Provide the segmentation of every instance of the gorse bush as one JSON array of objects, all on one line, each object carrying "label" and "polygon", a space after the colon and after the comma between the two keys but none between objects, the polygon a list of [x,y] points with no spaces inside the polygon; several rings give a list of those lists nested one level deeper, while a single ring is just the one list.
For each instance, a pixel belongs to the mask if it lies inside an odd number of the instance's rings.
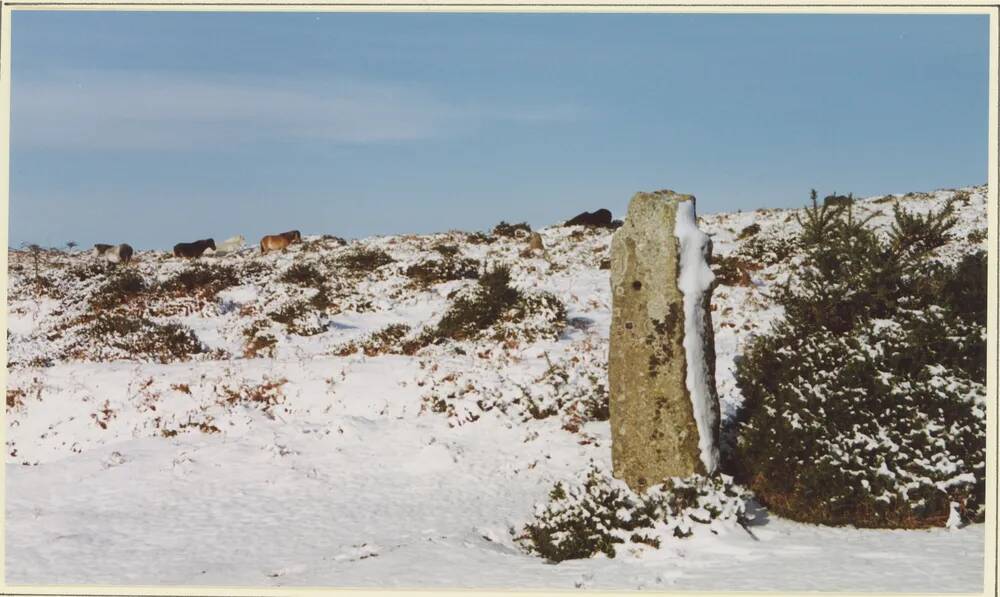
[{"label": "gorse bush", "polygon": [[504,221],[502,221],[492,229],[492,234],[495,236],[511,238],[514,238],[520,235],[527,236],[531,231],[531,227],[525,222],[517,224],[511,224]]},{"label": "gorse bush", "polygon": [[94,292],[90,299],[90,305],[94,310],[112,309],[130,302],[139,297],[149,289],[149,285],[140,274],[132,270],[125,269],[115,271],[108,276],[107,281]]},{"label": "gorse bush", "polygon": [[198,293],[210,298],[224,289],[241,284],[240,277],[235,268],[231,266],[200,263],[195,263],[166,280],[161,286],[166,290],[183,294]]},{"label": "gorse bush", "polygon": [[449,257],[441,260],[426,260],[409,266],[404,272],[417,286],[424,287],[443,282],[464,279],[473,279],[477,278],[480,266],[480,261],[474,259],[466,258]]},{"label": "gorse bush", "polygon": [[590,557],[599,554],[614,558],[620,545],[636,549],[659,548],[664,541],[690,537],[699,526],[715,533],[749,522],[744,503],[750,497],[727,477],[706,478],[698,476],[686,479],[669,479],[641,494],[634,492],[623,482],[613,478],[604,470],[593,466],[572,483],[557,482],[550,492],[548,504],[536,506],[534,520],[527,524],[516,539],[526,551],[552,562]]},{"label": "gorse bush", "polygon": [[87,324],[83,331],[82,336],[96,344],[95,352],[102,357],[105,348],[116,350],[130,358],[139,357],[165,362],[185,360],[192,355],[205,352],[205,348],[190,329],[178,323],[159,323],[144,317],[131,315],[127,316],[113,313],[100,313]]},{"label": "gorse bush", "polygon": [[732,429],[736,442],[733,462],[737,475],[777,514],[803,522],[868,527],[920,527],[944,524],[954,509],[966,520],[982,519],[985,493],[985,375],[986,257],[979,251],[952,265],[931,259],[934,249],[946,242],[953,221],[950,205],[920,217],[897,208],[888,238],[879,235],[848,206],[817,205],[814,194],[812,207],[806,210],[801,238],[805,253],[801,268],[779,296],[786,318],[768,334],[753,340],[737,364],[737,382],[745,401]]},{"label": "gorse bush", "polygon": [[384,251],[379,249],[358,248],[339,257],[338,262],[340,266],[352,272],[363,275],[396,261],[391,256]]},{"label": "gorse bush", "polygon": [[539,337],[557,335],[565,320],[566,314],[564,305],[553,294],[537,292],[525,293],[510,285],[510,266],[503,265],[482,272],[471,291],[459,294],[436,326],[425,334],[430,342],[443,339],[462,340],[472,339],[489,329],[493,329],[493,338],[499,341],[511,341],[521,337],[531,342]]},{"label": "gorse bush", "polygon": [[286,270],[280,277],[280,281],[303,286],[319,288],[325,284],[327,278],[315,266],[307,263],[295,263]]},{"label": "gorse bush", "polygon": [[520,291],[510,285],[510,266],[499,266],[481,274],[475,289],[471,294],[457,298],[438,324],[436,336],[459,340],[469,339],[496,323],[505,312],[514,306],[521,297]]}]

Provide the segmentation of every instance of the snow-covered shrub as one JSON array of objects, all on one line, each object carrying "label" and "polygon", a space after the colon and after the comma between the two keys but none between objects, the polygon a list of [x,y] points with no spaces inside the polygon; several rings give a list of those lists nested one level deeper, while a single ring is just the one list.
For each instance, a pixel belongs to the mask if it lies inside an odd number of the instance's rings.
[{"label": "snow-covered shrub", "polygon": [[212,298],[222,290],[240,284],[240,278],[235,268],[227,265],[195,263],[166,280],[161,286],[165,290],[181,294],[198,294],[205,298]]},{"label": "snow-covered shrub", "polygon": [[130,302],[139,297],[149,289],[148,284],[141,274],[132,270],[119,269],[108,275],[106,280],[92,295],[89,302],[93,310],[112,309]]},{"label": "snow-covered shrub", "polygon": [[316,308],[311,299],[301,299],[286,304],[275,311],[268,313],[268,317],[275,322],[283,324],[288,333],[303,336],[312,336],[328,331],[329,325],[322,319],[320,311]]},{"label": "snow-covered shrub", "polygon": [[477,278],[480,267],[480,261],[469,258],[458,258],[453,256],[442,259],[425,260],[410,266],[403,272],[414,282],[416,286],[425,288],[432,285],[448,281]]},{"label": "snow-covered shrub", "polygon": [[571,482],[557,482],[550,492],[548,503],[536,505],[534,519],[525,525],[516,539],[526,551],[552,562],[591,557],[600,553],[610,558],[616,557],[616,545],[628,545],[638,549],[650,547],[657,548],[667,541],[689,537],[700,527],[715,533],[748,522],[745,505],[749,495],[725,476],[710,477],[696,476],[684,479],[670,479],[641,493],[634,492],[623,482],[614,478],[605,470],[592,464],[590,468]]},{"label": "snow-covered shrub", "polygon": [[122,315],[122,314],[102,312],[88,319],[82,330],[81,341],[68,350],[69,356],[81,356],[98,360],[110,360],[118,358],[142,358],[168,362],[186,359],[195,354],[205,352],[205,348],[190,329],[178,323],[159,323],[137,314]]},{"label": "snow-covered shrub", "polygon": [[428,331],[430,342],[439,339],[466,340],[475,338],[492,328],[494,339],[501,341],[523,338],[530,342],[540,337],[557,335],[565,321],[565,307],[555,296],[548,293],[536,292],[526,293],[510,285],[510,266],[498,266],[482,273],[474,287],[458,294],[435,328]]},{"label": "snow-covered shrub", "polygon": [[870,527],[919,527],[945,524],[955,501],[964,520],[982,519],[985,494],[985,254],[979,252],[950,265],[933,260],[932,250],[947,238],[949,207],[919,219],[897,210],[896,224],[887,239],[879,236],[845,207],[816,206],[815,199],[803,225],[802,241],[807,250],[801,270],[780,298],[787,317],[768,334],[753,341],[737,364],[737,381],[745,400],[736,421],[735,467],[739,477],[776,513],[803,522]]},{"label": "snow-covered shrub", "polygon": [[387,253],[380,249],[359,247],[348,253],[341,255],[337,260],[337,264],[352,273],[363,276],[383,266],[394,262],[395,260]]},{"label": "snow-covered shrub", "polygon": [[282,273],[278,280],[287,283],[318,288],[323,286],[326,281],[326,276],[313,265],[306,263],[295,263]]}]

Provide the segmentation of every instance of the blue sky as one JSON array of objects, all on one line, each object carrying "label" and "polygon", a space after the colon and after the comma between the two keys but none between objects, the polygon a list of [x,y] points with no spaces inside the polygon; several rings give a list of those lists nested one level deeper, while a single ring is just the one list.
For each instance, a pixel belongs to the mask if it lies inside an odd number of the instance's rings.
[{"label": "blue sky", "polygon": [[603,206],[622,216],[634,191],[667,188],[696,195],[700,213],[802,205],[811,189],[866,195],[981,184],[987,178],[988,18],[974,15],[403,14],[13,12],[10,243],[127,242],[142,248],[166,248],[180,241],[245,234],[251,243],[262,234],[291,229],[344,236],[488,228],[502,219],[542,226]]}]

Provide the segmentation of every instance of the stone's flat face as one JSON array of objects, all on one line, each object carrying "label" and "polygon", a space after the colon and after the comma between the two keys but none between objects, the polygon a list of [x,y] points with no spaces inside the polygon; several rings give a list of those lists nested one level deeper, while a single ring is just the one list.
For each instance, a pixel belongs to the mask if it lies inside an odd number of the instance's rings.
[{"label": "stone's flat face", "polygon": [[707,473],[700,455],[698,426],[694,418],[691,396],[686,385],[687,364],[684,344],[684,297],[678,286],[679,252],[675,229],[677,206],[680,201],[694,201],[694,197],[667,191],[639,193],[632,198],[624,224],[614,235],[611,247],[612,318],[610,336],[609,367],[610,417],[614,474],[638,491],[661,482],[667,477]]}]

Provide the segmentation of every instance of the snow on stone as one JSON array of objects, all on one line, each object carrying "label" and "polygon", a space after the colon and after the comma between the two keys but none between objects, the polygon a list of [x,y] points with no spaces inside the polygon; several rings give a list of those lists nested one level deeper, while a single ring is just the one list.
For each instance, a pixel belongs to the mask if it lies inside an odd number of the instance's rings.
[{"label": "snow on stone", "polygon": [[705,336],[704,299],[714,280],[714,275],[706,260],[711,246],[709,237],[697,227],[694,200],[678,202],[676,215],[675,232],[680,248],[678,286],[684,297],[684,344],[686,359],[686,385],[692,401],[693,412],[699,432],[699,444],[702,462],[709,473],[714,473],[718,466],[719,457],[718,446],[714,444],[712,428],[718,424],[711,407],[712,396],[709,386],[709,371],[704,348]]}]

